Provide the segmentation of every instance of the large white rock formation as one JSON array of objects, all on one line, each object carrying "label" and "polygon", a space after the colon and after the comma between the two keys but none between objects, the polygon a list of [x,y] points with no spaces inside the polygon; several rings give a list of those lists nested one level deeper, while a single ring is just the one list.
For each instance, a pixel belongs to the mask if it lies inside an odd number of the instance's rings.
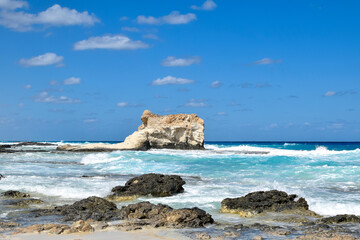
[{"label": "large white rock formation", "polygon": [[95,144],[73,145],[62,145],[58,147],[58,150],[74,151],[101,151],[124,150],[147,150],[151,148],[164,149],[162,148],[171,149],[204,149],[204,121],[195,114],[185,114],[167,115],[163,116],[155,114],[147,110],[145,110],[141,118],[142,124],[135,132],[126,138],[124,142],[116,144],[107,144],[101,143]]}]

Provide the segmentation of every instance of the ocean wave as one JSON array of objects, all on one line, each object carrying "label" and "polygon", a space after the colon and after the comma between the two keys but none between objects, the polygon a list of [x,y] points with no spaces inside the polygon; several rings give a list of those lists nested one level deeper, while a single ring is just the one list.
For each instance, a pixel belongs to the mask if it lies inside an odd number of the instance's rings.
[{"label": "ocean wave", "polygon": [[320,156],[338,155],[345,154],[360,154],[360,149],[358,148],[354,150],[343,150],[339,151],[333,150],[329,150],[324,146],[317,146],[315,150],[299,150],[281,149],[266,147],[257,147],[246,145],[235,146],[229,147],[219,147],[215,145],[206,145],[206,149],[215,151],[220,152],[227,152],[231,151],[231,152],[240,154],[243,152],[247,154],[253,152],[260,152],[258,153],[265,152],[259,155],[276,156],[299,156],[303,157]]}]

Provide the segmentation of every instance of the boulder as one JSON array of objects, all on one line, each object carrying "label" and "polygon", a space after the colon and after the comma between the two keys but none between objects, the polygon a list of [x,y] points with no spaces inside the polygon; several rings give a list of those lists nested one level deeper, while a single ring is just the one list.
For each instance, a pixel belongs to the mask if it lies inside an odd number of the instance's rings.
[{"label": "boulder", "polygon": [[345,214],[343,215],[338,215],[330,217],[320,219],[319,221],[322,223],[327,224],[333,224],[350,223],[360,223],[360,217],[355,215],[351,215]]},{"label": "boulder", "polygon": [[238,214],[243,217],[250,217],[259,214],[267,212],[286,212],[299,214],[304,215],[308,215],[315,216],[316,214],[309,210],[309,206],[304,198],[299,198],[296,202],[295,200],[297,196],[296,194],[289,195],[285,192],[276,190],[269,191],[263,191],[253,192],[246,195],[242,197],[236,198],[228,198],[224,199],[221,203],[221,212],[226,213],[231,213]]},{"label": "boulder", "polygon": [[[214,223],[214,221],[211,216],[212,215],[206,213],[205,211],[198,208],[189,208],[179,209],[175,210],[170,207],[166,205],[160,204],[156,205],[149,202],[142,202],[135,204],[131,204],[127,206],[123,206],[119,214],[119,218],[125,220],[133,220],[135,226],[137,227],[141,225],[149,225],[155,227],[187,228],[193,228],[204,227],[205,225]],[[127,227],[129,224],[127,222]]]},{"label": "boulder", "polygon": [[86,220],[90,219],[98,221],[103,221],[110,220],[116,216],[118,212],[118,210],[115,204],[105,199],[93,196],[82,200],[78,201],[71,205],[58,206],[53,209],[47,209],[43,210],[41,209],[32,211],[34,212],[36,217],[40,216],[53,215],[58,215],[63,216],[63,221],[75,221],[82,220],[86,221]]},{"label": "boulder", "polygon": [[150,195],[154,197],[163,197],[170,196],[175,194],[185,192],[182,186],[186,183],[180,176],[176,175],[167,175],[151,173],[149,174],[145,174],[138,177],[133,178],[126,182],[125,186],[117,186],[112,189],[113,194],[108,196],[110,200],[126,200],[140,196],[145,196]]},{"label": "boulder", "polygon": [[134,133],[126,138],[124,142],[116,144],[105,144],[101,143],[95,144],[73,145],[69,144],[58,146],[57,150],[72,151],[103,151],[126,150],[147,150],[151,148],[160,149],[185,149],[189,150],[198,149],[204,149],[204,121],[195,114],[183,114],[167,115],[163,116],[155,114],[147,110],[145,110],[141,118],[143,124]]},{"label": "boulder", "polygon": [[30,196],[30,194],[25,193],[17,191],[10,190],[2,193],[0,194],[3,196],[9,198],[29,198]]}]

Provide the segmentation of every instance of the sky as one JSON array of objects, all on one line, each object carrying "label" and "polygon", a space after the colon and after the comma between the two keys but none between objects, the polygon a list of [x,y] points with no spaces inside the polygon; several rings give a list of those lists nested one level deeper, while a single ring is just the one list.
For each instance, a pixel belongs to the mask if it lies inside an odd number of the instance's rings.
[{"label": "sky", "polygon": [[0,141],[23,141],[27,140],[44,141],[121,141],[141,124],[140,115],[147,109],[157,114],[195,113],[205,120],[205,141],[360,141],[360,2],[356,0],[337,1],[333,0],[164,0],[74,0],[70,1],[62,0],[0,0]]}]

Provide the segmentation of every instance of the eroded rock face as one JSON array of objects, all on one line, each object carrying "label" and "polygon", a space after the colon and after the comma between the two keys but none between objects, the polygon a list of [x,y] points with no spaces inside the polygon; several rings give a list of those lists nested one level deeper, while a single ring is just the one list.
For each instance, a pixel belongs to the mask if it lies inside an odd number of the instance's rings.
[{"label": "eroded rock face", "polygon": [[243,217],[250,217],[254,215],[259,214],[266,212],[285,212],[296,213],[304,215],[317,215],[309,210],[309,206],[304,198],[300,198],[298,201],[294,201],[297,195],[289,195],[285,192],[276,190],[272,190],[270,191],[265,191],[253,192],[246,195],[242,197],[236,198],[231,199],[231,198],[224,199],[221,203],[221,212],[226,213],[231,213],[238,214]]},{"label": "eroded rock face", "polygon": [[[26,198],[30,197],[30,194],[25,193],[17,191],[10,190],[2,193],[0,194],[4,197],[11,198]],[[0,177],[1,179],[1,175]]]},{"label": "eroded rock face", "polygon": [[187,228],[188,227],[192,228],[203,227],[208,224],[214,223],[214,221],[211,216],[212,215],[206,213],[205,211],[198,208],[191,208],[177,209],[175,210],[170,207],[166,205],[160,204],[156,205],[149,202],[141,202],[136,204],[131,204],[127,206],[122,207],[119,215],[120,219],[129,220],[135,220],[134,224],[137,226],[142,225],[149,225],[155,227]]},{"label": "eroded rock face", "polygon": [[58,206],[53,209],[39,210],[35,210],[34,212],[36,216],[57,215],[64,216],[63,221],[73,221],[84,220],[92,219],[98,221],[102,221],[109,220],[116,216],[118,212],[118,210],[115,204],[102,198],[96,197],[90,197],[85,199],[78,201],[71,205]]},{"label": "eroded rock face", "polygon": [[161,197],[170,196],[178,193],[182,193],[184,190],[182,186],[186,183],[180,176],[174,175],[168,175],[149,173],[151,174],[145,174],[138,177],[133,178],[126,182],[125,186],[117,186],[112,189],[113,194],[108,197],[112,200],[125,200],[136,197],[141,196],[145,196],[150,195],[156,197]]},{"label": "eroded rock face", "polygon": [[141,118],[143,124],[134,133],[126,138],[124,142],[116,144],[105,144],[101,143],[97,144],[75,145],[63,145],[58,147],[57,150],[74,151],[102,151],[125,150],[147,150],[151,148],[165,149],[186,149],[190,150],[195,149],[204,149],[204,121],[195,114],[185,114],[167,115],[163,116],[155,114],[147,110],[145,110]]}]

